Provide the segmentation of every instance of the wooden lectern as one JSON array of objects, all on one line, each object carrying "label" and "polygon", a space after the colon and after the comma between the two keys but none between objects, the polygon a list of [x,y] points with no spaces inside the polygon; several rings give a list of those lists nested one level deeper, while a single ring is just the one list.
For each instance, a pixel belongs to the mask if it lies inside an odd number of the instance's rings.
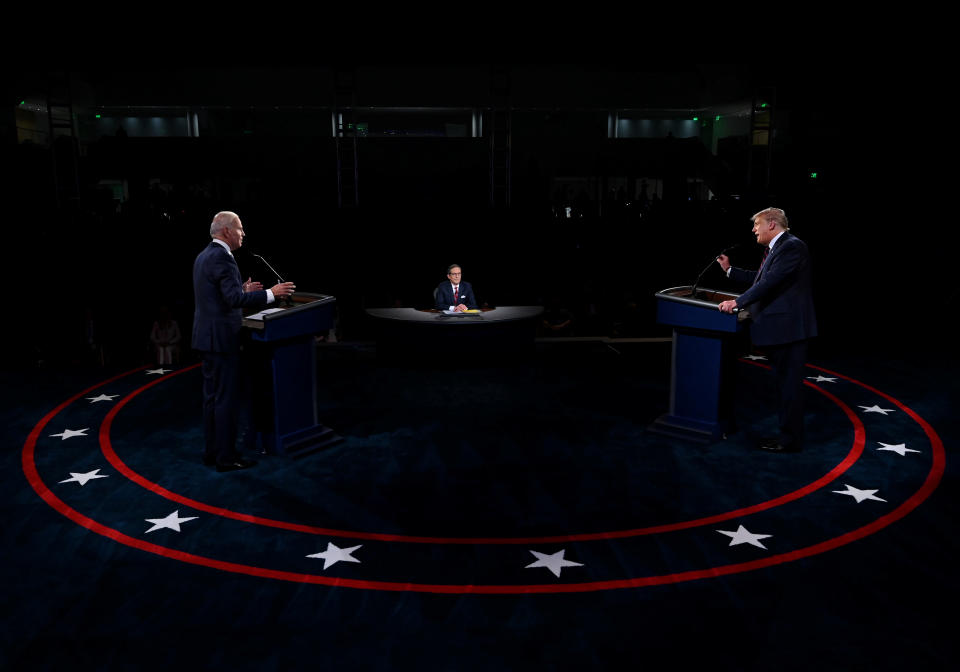
[{"label": "wooden lectern", "polygon": [[744,311],[735,314],[721,313],[717,306],[724,300],[735,299],[738,295],[710,289],[697,289],[694,297],[690,285],[662,290],[655,295],[657,300],[657,323],[673,326],[673,339],[671,365],[670,404],[668,413],[659,417],[649,429],[656,432],[702,442],[710,442],[724,437],[733,426],[732,400],[728,392],[733,337],[741,331],[748,316]]},{"label": "wooden lectern", "polygon": [[259,419],[256,430],[264,452],[283,455],[292,455],[315,450],[341,439],[318,421],[316,407],[316,365],[315,336],[333,328],[335,296],[297,292],[291,295],[289,304],[271,312],[267,311],[243,319],[255,351],[256,367],[266,374],[255,378],[260,385],[271,388],[266,408],[262,408],[267,395],[258,395],[259,405],[255,410]]}]

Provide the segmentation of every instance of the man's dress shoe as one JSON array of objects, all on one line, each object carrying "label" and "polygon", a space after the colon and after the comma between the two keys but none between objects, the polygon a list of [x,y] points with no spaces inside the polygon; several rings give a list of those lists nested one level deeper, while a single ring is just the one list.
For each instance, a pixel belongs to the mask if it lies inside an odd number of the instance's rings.
[{"label": "man's dress shoe", "polygon": [[792,453],[799,452],[800,448],[796,446],[785,445],[775,438],[770,439],[765,439],[761,440],[757,447],[760,450],[776,453]]},{"label": "man's dress shoe", "polygon": [[257,464],[257,462],[253,460],[249,460],[241,457],[236,457],[224,463],[216,463],[216,470],[219,472],[224,472],[245,469],[253,466]]}]

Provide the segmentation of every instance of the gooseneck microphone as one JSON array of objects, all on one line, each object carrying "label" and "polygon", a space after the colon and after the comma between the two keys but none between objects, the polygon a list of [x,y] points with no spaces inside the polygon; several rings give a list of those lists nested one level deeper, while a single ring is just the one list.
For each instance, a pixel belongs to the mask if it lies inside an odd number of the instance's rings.
[{"label": "gooseneck microphone", "polygon": [[706,272],[716,263],[719,256],[727,255],[732,250],[742,247],[745,243],[741,242],[737,242],[727,247],[720,253],[714,257],[700,273],[697,278],[692,287],[690,297],[692,298],[696,298],[697,288]]},{"label": "gooseneck microphone", "polygon": [[[248,249],[247,252],[258,259],[276,276],[278,285],[285,282],[281,276],[264,257]],[[281,297],[277,300],[283,303],[282,305],[290,306],[292,302],[289,296],[285,297]]]},{"label": "gooseneck microphone", "polygon": [[264,257],[254,252],[250,252],[251,255],[257,258],[266,265],[269,270],[276,276],[278,283],[283,283],[284,281],[280,275],[267,261]]}]

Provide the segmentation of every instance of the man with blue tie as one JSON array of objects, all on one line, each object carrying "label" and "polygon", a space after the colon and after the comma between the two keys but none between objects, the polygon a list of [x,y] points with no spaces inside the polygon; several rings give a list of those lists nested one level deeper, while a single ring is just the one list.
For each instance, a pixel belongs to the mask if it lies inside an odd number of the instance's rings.
[{"label": "man with blue tie", "polygon": [[748,308],[751,319],[750,333],[753,344],[764,350],[770,358],[777,383],[779,420],[779,436],[762,440],[758,448],[772,452],[795,452],[801,449],[803,434],[803,373],[809,340],[818,334],[812,295],[812,269],[807,245],[791,233],[785,212],[778,208],[768,208],[752,216],[754,234],[759,244],[766,247],[759,271],[750,271],[732,267],[726,254],[716,259],[730,279],[752,285],[737,298],[719,303],[719,310],[730,313],[739,308]]},{"label": "man with blue tie", "polygon": [[438,286],[436,294],[436,308],[440,310],[448,310],[459,312],[479,308],[470,283],[462,281],[462,269],[458,264],[449,265],[447,273],[448,282],[443,282]]},{"label": "man with blue tie", "polygon": [[191,346],[201,354],[203,381],[203,415],[205,438],[204,463],[220,472],[247,468],[257,463],[240,456],[235,448],[241,383],[240,364],[242,310],[259,309],[281,297],[292,294],[296,286],[290,282],[280,283],[265,291],[260,282],[243,281],[232,253],[242,245],[245,234],[240,218],[234,212],[222,211],[215,216],[210,227],[211,242],[196,258],[193,269],[195,308]]}]

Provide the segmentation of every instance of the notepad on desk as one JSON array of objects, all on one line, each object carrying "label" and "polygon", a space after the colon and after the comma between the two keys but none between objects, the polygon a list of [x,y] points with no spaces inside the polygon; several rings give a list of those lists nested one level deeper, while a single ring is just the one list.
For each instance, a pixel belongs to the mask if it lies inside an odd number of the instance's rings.
[{"label": "notepad on desk", "polygon": [[259,320],[263,320],[266,315],[271,314],[276,312],[280,312],[284,310],[283,308],[269,308],[261,311],[257,313],[249,315],[244,319]]}]

